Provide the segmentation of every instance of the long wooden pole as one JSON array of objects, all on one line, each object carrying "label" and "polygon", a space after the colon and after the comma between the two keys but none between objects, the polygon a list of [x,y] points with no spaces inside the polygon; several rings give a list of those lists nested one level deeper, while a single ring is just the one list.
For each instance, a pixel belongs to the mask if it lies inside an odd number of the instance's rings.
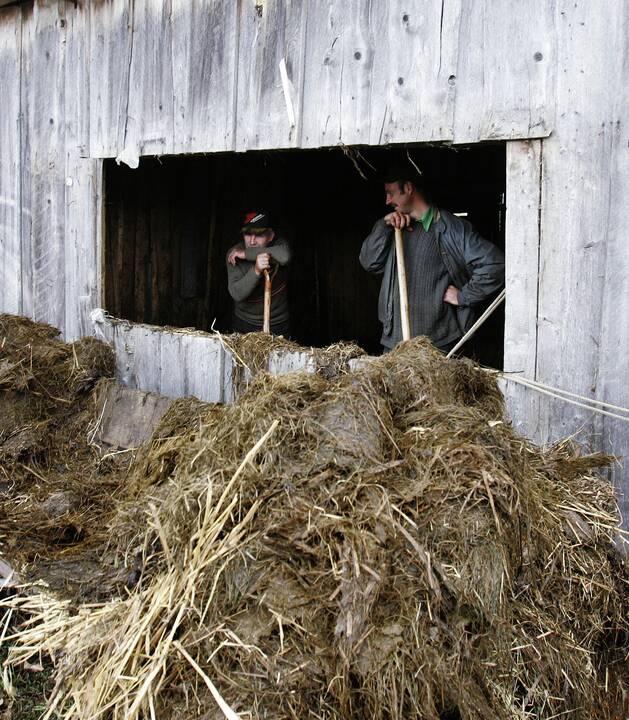
[{"label": "long wooden pole", "polygon": [[403,340],[407,340],[411,338],[410,318],[408,300],[408,295],[406,274],[403,241],[402,230],[396,227],[395,232],[395,240],[397,267],[398,282],[400,297],[400,307],[402,331],[402,336]]},{"label": "long wooden pole", "polygon": [[268,270],[264,270],[264,299],[263,332],[270,334],[271,309],[272,289],[272,281]]},{"label": "long wooden pole", "polygon": [[448,358],[452,357],[463,344],[473,336],[480,327],[504,300],[506,296],[506,289],[503,289],[500,293],[477,320],[465,334],[448,353],[446,356]]}]

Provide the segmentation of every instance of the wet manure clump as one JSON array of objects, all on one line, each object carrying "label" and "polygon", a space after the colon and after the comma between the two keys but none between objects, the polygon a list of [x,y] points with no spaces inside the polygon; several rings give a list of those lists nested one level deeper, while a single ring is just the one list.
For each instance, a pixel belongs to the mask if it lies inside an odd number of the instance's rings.
[{"label": "wet manure clump", "polygon": [[501,395],[493,379],[467,360],[447,360],[422,339],[415,339],[356,371],[331,380],[320,374],[255,375],[235,405],[187,409],[180,429],[170,428],[166,450],[158,435],[138,456],[138,480],[108,523],[109,551],[119,564],[139,567],[137,583],[125,593],[99,604],[68,603],[43,592],[13,598],[11,607],[29,619],[12,635],[8,666],[18,665],[46,653],[54,659],[56,682],[48,710],[64,718],[236,718],[363,720],[501,720],[567,717],[588,720],[621,717],[627,678],[627,573],[615,549],[619,520],[613,489],[595,470],[609,462],[603,455],[582,456],[569,441],[543,451],[517,435],[505,418]]},{"label": "wet manure clump", "polygon": [[0,556],[23,579],[46,578],[49,583],[63,585],[72,577],[82,583],[90,572],[99,574],[96,561],[77,560],[72,551],[99,539],[103,529],[102,518],[114,506],[113,495],[119,482],[112,468],[100,463],[96,448],[90,442],[97,409],[100,382],[114,374],[114,354],[110,347],[89,336],[69,344],[60,341],[58,329],[22,317],[0,314]]}]

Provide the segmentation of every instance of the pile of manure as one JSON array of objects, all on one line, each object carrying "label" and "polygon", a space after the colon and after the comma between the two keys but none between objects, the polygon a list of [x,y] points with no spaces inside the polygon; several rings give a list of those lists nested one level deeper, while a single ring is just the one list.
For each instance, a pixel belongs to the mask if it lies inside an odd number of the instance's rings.
[{"label": "pile of manure", "polygon": [[[114,373],[114,357],[112,349],[95,339],[87,337],[68,344],[61,341],[55,328],[18,316],[0,315],[0,553],[23,578],[47,576],[64,584],[71,574],[85,580],[84,566],[73,569],[77,560],[69,555],[73,549],[95,539],[102,532],[102,516],[114,507],[113,494],[119,484],[112,464],[101,464],[96,450],[89,441],[98,403],[99,383]],[[47,573],[50,559],[66,557],[65,573],[59,566]]]},{"label": "pile of manure", "polygon": [[466,360],[447,360],[422,339],[417,339],[332,381],[319,374],[256,375],[236,404],[185,413],[184,428],[171,433],[166,462],[153,473],[149,447],[143,455],[144,480],[109,522],[110,551],[120,564],[138,569],[136,585],[120,596],[98,604],[70,603],[45,592],[17,594],[3,605],[27,620],[4,639],[10,643],[7,670],[47,653],[54,663],[55,688],[49,699],[48,714],[68,718],[237,718],[356,720],[570,718],[585,720],[621,718],[627,685],[627,572],[615,549],[619,519],[612,487],[595,472],[609,461],[602,455],[582,456],[569,441],[543,451],[517,435],[504,417],[502,399],[493,379]]},{"label": "pile of manure", "polygon": [[24,318],[5,314],[0,316],[0,462],[9,463],[50,451],[52,433],[66,421],[68,415],[76,413],[78,401],[89,393],[99,378],[113,376],[114,358],[112,349],[94,338],[86,337],[68,345],[57,338],[59,331],[53,327]]},{"label": "pile of manure", "polygon": [[348,364],[349,360],[366,355],[365,351],[355,343],[345,342],[338,342],[324,348],[303,347],[285,337],[259,332],[254,333],[219,335],[220,339],[233,356],[235,362],[232,380],[237,393],[241,393],[256,374],[269,370],[269,358],[274,351],[297,352],[307,352],[313,360],[314,370],[325,378],[332,380],[348,372]]}]

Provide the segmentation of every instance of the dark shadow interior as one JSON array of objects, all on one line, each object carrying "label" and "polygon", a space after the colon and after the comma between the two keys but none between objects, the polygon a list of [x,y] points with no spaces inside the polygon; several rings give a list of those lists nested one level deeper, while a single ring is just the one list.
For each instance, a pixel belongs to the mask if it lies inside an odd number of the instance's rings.
[{"label": "dark shadow interior", "polygon": [[[225,252],[238,241],[243,213],[263,207],[275,218],[276,230],[291,241],[294,258],[291,269],[290,294],[293,339],[305,345],[323,346],[341,340],[353,340],[370,352],[378,353],[381,328],[377,318],[377,297],[381,278],[368,275],[357,262],[360,245],[376,219],[387,213],[382,186],[376,175],[393,157],[410,158],[428,179],[437,205],[458,213],[467,213],[467,218],[488,239],[504,248],[505,145],[485,144],[468,147],[424,146],[381,148],[365,147],[216,154],[142,159],[137,170],[105,161],[105,301],[108,312],[135,322],[230,331],[232,305],[226,286]],[[502,367],[504,315],[500,310],[474,341],[477,358],[495,367]]]}]

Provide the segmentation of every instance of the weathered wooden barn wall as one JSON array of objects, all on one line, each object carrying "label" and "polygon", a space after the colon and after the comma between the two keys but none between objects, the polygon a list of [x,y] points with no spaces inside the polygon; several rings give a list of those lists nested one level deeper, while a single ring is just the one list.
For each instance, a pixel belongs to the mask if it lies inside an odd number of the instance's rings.
[{"label": "weathered wooden barn wall", "polygon": [[[34,0],[0,11],[0,57],[5,105],[0,116],[0,176],[3,274],[1,305],[62,327],[68,339],[87,331],[89,309],[99,303],[101,292],[102,157],[119,157],[133,167],[141,155],[348,144],[438,141],[460,142],[545,136],[552,130],[555,113],[554,13],[540,0],[537,13],[516,0],[502,0],[499,12],[464,0],[372,3],[365,0],[326,1],[263,0]],[[282,60],[287,72],[283,83],[280,69]]]},{"label": "weathered wooden barn wall", "polygon": [[[629,408],[629,128],[626,121],[629,110],[629,48],[629,4],[616,3],[603,14],[598,3],[562,2],[558,4],[554,32],[557,62],[556,93],[557,114],[552,135],[544,140],[513,144],[508,147],[507,216],[508,287],[505,350],[505,369],[522,370],[524,376],[582,395]],[[523,431],[543,442],[551,442],[575,432],[584,445],[629,457],[629,424],[521,389],[511,389],[513,413]],[[629,458],[614,467],[616,483],[626,490],[622,501],[626,523],[629,518]],[[530,183],[520,182],[527,177],[538,181],[539,199]]]},{"label": "weathered wooden barn wall", "polygon": [[0,308],[8,312],[22,313],[21,245],[21,217],[22,213],[21,196],[20,116],[21,14],[19,9],[0,10],[0,100],[2,107],[0,114]]},{"label": "weathered wooden barn wall", "polygon": [[[555,19],[547,3],[538,2],[538,13],[516,1],[502,1],[499,13],[466,0],[435,2],[393,0],[375,3],[358,0],[239,0],[133,0],[112,0],[93,4],[90,20],[90,152],[97,157],[121,155],[132,162],[138,155],[296,147],[424,141],[474,142],[483,139],[540,137],[551,132],[554,116],[552,36]],[[288,83],[281,83],[280,61],[285,60]]]},{"label": "weathered wooden barn wall", "polygon": [[[0,307],[58,324],[69,339],[89,329],[88,310],[100,304],[102,212],[101,158],[119,157],[134,166],[139,155],[345,144],[444,141],[459,143],[493,139],[516,140],[507,151],[507,230],[508,284],[505,366],[584,395],[629,406],[629,250],[628,235],[629,159],[627,113],[629,10],[627,3],[605,4],[583,0],[545,2],[448,0],[371,2],[367,0],[72,0],[39,0],[0,10]],[[514,418],[532,436],[546,441],[582,428],[582,440],[629,456],[628,426],[521,390],[512,391]],[[617,471],[617,481],[629,485],[629,470]],[[283,83],[280,68],[282,59],[287,70]]]}]

